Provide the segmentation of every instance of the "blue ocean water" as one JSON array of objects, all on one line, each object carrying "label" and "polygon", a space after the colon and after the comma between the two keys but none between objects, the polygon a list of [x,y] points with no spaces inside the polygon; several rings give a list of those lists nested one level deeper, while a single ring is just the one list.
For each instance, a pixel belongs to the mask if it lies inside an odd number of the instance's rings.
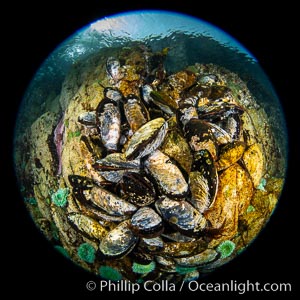
[{"label": "blue ocean water", "polygon": [[41,115],[46,111],[45,99],[49,96],[50,90],[53,96],[60,94],[63,82],[70,68],[76,64],[99,52],[100,49],[114,47],[127,46],[136,41],[142,42],[151,47],[154,52],[166,47],[170,49],[165,63],[167,72],[172,73],[194,63],[213,63],[224,67],[233,72],[237,73],[246,83],[252,93],[264,108],[270,119],[271,126],[278,135],[279,147],[284,157],[287,152],[287,135],[285,122],[280,102],[270,81],[253,55],[238,42],[220,29],[206,22],[186,15],[164,11],[135,11],[121,14],[105,18],[91,24],[79,30],[55,49],[48,57],[36,73],[25,94],[19,110],[19,115],[16,126],[16,133],[30,125]]}]

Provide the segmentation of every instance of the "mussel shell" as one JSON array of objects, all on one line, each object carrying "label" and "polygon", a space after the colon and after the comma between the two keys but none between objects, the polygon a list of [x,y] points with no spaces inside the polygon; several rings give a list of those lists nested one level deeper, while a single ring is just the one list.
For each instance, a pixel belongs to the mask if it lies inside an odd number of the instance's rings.
[{"label": "mussel shell", "polygon": [[160,148],[162,152],[177,162],[180,166],[187,174],[190,172],[193,159],[193,157],[189,146],[185,139],[182,135],[180,131],[177,127],[177,123],[176,122],[174,126],[169,125],[169,129],[164,141],[161,147]]},{"label": "mussel shell", "polygon": [[89,190],[93,188],[94,184],[92,180],[90,178],[78,175],[74,175],[70,174],[68,177],[68,179],[73,188],[73,189],[80,190]]},{"label": "mussel shell", "polygon": [[178,167],[173,163],[171,161],[169,157],[160,151],[156,150],[145,160],[144,165],[146,169],[151,175],[155,181],[161,191],[166,195],[170,197],[183,197],[187,194],[188,190],[188,185],[182,173]]},{"label": "mussel shell", "polygon": [[103,144],[108,150],[117,151],[121,135],[121,116],[119,108],[116,102],[107,98],[101,101],[96,110],[97,122],[101,138]]},{"label": "mussel shell", "polygon": [[189,176],[189,185],[191,192],[191,199],[189,200],[194,207],[200,212],[202,213],[208,209],[215,199],[218,188],[218,176],[214,161],[209,151],[205,150],[201,150],[194,154],[195,159],[192,167],[192,171]]},{"label": "mussel shell", "polygon": [[263,175],[264,169],[264,157],[262,152],[261,147],[258,143],[255,143],[248,147],[245,151],[242,159],[245,166],[248,171],[253,183],[254,187],[257,187],[259,184]]},{"label": "mussel shell", "polygon": [[229,167],[235,163],[239,160],[240,160],[245,150],[246,146],[244,142],[238,141],[234,141],[234,142],[226,144],[220,149],[219,158],[216,164],[218,171],[223,170]]},{"label": "mussel shell", "polygon": [[96,112],[94,111],[90,111],[82,113],[78,116],[78,122],[79,122],[84,125],[88,127],[96,127],[97,123],[96,118]]},{"label": "mussel shell", "polygon": [[113,216],[108,214],[103,210],[96,206],[90,201],[87,200],[83,192],[80,190],[73,189],[73,195],[77,201],[76,202],[81,212],[85,215],[99,221],[101,225],[107,225],[107,222],[118,222],[123,221],[128,218],[130,217],[126,215],[120,216]]},{"label": "mussel shell", "polygon": [[123,96],[121,92],[116,88],[110,87],[106,87],[104,90],[104,97],[114,101],[118,103],[119,102],[122,100]]},{"label": "mussel shell", "polygon": [[131,228],[134,233],[140,236],[147,237],[155,237],[161,234],[161,233],[163,229],[163,223],[161,218],[152,208],[148,207],[141,207],[131,218]]},{"label": "mussel shell", "polygon": [[191,119],[186,125],[184,129],[185,131],[185,135],[187,139],[192,150],[195,151],[204,150],[204,149],[208,150],[214,159],[216,159],[217,155],[217,142],[213,134],[210,124],[202,120],[198,119]]},{"label": "mussel shell", "polygon": [[142,97],[144,101],[148,104],[150,104],[153,100],[151,96],[150,97],[150,93],[153,91],[153,87],[151,85],[147,84],[143,86],[142,85],[141,91]]},{"label": "mussel shell", "polygon": [[232,91],[228,88],[228,87],[216,84],[205,84],[205,93],[202,95],[210,100],[213,100],[212,103],[216,100],[217,100],[224,97],[229,93]]},{"label": "mussel shell", "polygon": [[129,253],[137,243],[138,239],[133,233],[129,227],[130,222],[127,220],[121,223],[107,234],[100,242],[99,249],[105,256],[110,257],[114,257],[116,258],[121,257]]},{"label": "mussel shell", "polygon": [[221,100],[219,100],[214,102],[210,102],[204,105],[198,106],[198,113],[200,118],[207,121],[212,122],[218,122],[226,119],[231,116],[236,115],[241,115],[244,113],[244,109],[241,107],[231,103],[225,102]]},{"label": "mussel shell", "polygon": [[139,248],[139,244],[130,254],[130,256],[134,262],[143,265],[147,265],[152,262],[154,258],[152,253],[143,252],[142,249]]},{"label": "mussel shell", "polygon": [[154,90],[150,92],[150,95],[153,103],[157,106],[168,115],[173,115],[175,114],[177,109],[178,109],[178,104],[168,95]]},{"label": "mussel shell", "polygon": [[204,214],[210,225],[209,229],[212,231],[214,236],[219,237],[219,236],[225,239],[231,239],[237,232],[239,215],[242,215],[250,204],[253,193],[253,185],[248,174],[239,164],[236,163],[223,171],[219,178],[219,188],[214,202],[208,210],[204,212]]},{"label": "mussel shell", "polygon": [[156,193],[153,184],[145,177],[137,173],[127,172],[123,175],[122,182],[122,190],[127,197],[129,202],[141,207],[152,204],[156,199]]},{"label": "mussel shell", "polygon": [[114,216],[118,216],[131,215],[137,210],[137,207],[131,203],[128,202],[103,188],[94,186],[91,190],[90,193],[90,200],[93,204],[102,209],[109,214]]},{"label": "mussel shell", "polygon": [[217,75],[213,74],[208,74],[203,76],[197,81],[200,83],[200,84],[209,86],[215,84],[217,84],[219,81],[219,79]]},{"label": "mussel shell", "polygon": [[140,99],[136,96],[132,94],[129,94],[124,100],[124,105],[123,103],[124,111],[125,115],[128,123],[129,124],[132,131],[132,132],[136,132],[141,126],[147,123],[150,119],[149,113],[147,109]]},{"label": "mussel shell", "polygon": [[106,62],[106,70],[110,78],[116,83],[125,76],[124,75],[123,73],[122,75],[120,63],[118,59],[114,57],[109,57]]},{"label": "mussel shell", "polygon": [[195,240],[186,242],[166,242],[165,241],[163,250],[161,251],[161,255],[163,255],[169,257],[184,257],[193,255],[196,253],[204,251],[208,246],[208,244],[203,238]]},{"label": "mussel shell", "polygon": [[127,159],[130,160],[141,158],[153,152],[160,146],[164,139],[167,132],[168,127],[168,123],[162,118],[157,118],[146,123],[134,133],[129,142],[125,154]]},{"label": "mussel shell", "polygon": [[195,240],[195,238],[190,237],[183,234],[177,231],[176,232],[168,233],[164,233],[161,235],[164,240],[172,241],[177,242],[190,242]]},{"label": "mussel shell", "polygon": [[107,180],[112,182],[116,182],[116,183],[120,181],[125,173],[129,171],[132,172],[139,172],[140,170],[140,160],[135,160],[127,161],[125,155],[122,153],[111,153],[104,158],[96,161],[93,165],[93,167],[97,170],[99,170],[99,173]]},{"label": "mussel shell", "polygon": [[193,206],[186,201],[183,200],[181,201],[172,200],[164,196],[157,200],[155,204],[157,211],[159,211],[164,219],[173,227],[184,234],[190,236],[199,236],[203,231],[206,227],[206,220],[200,212],[196,210]]},{"label": "mussel shell", "polygon": [[216,124],[212,123],[209,123],[209,124],[211,127],[211,131],[215,138],[219,146],[220,145],[230,143],[233,141],[232,136],[226,131],[221,127]]},{"label": "mussel shell", "polygon": [[154,257],[159,266],[160,270],[164,271],[165,272],[169,272],[171,273],[176,272],[175,262],[172,258],[164,256],[160,256],[158,255]]},{"label": "mussel shell", "polygon": [[208,263],[213,261],[217,258],[218,254],[218,252],[212,249],[207,249],[202,252],[198,254],[191,256],[179,258],[174,258],[175,262],[179,265],[185,267],[196,267],[207,264]]},{"label": "mussel shell", "polygon": [[199,97],[197,96],[192,96],[185,98],[181,98],[178,103],[179,109],[188,107],[192,107],[196,108],[198,105]]},{"label": "mussel shell", "polygon": [[192,119],[197,119],[198,117],[197,109],[195,107],[191,106],[184,106],[186,107],[181,107],[181,108],[177,110],[176,116],[177,116],[178,123],[183,125],[184,126]]},{"label": "mussel shell", "polygon": [[242,139],[241,138],[242,132],[243,132],[243,128],[241,118],[242,117],[238,114],[233,114],[224,120],[219,122],[217,122],[218,126],[219,126],[225,130],[229,135],[233,141]]},{"label": "mussel shell", "polygon": [[152,238],[144,238],[146,237],[141,238],[139,246],[147,251],[151,253],[156,253],[160,252],[163,248],[164,247],[164,243],[160,236]]},{"label": "mussel shell", "polygon": [[102,240],[107,234],[107,230],[95,220],[83,214],[79,213],[68,213],[67,217],[69,221],[72,225],[74,227],[78,230],[84,235],[88,238],[94,240]]}]

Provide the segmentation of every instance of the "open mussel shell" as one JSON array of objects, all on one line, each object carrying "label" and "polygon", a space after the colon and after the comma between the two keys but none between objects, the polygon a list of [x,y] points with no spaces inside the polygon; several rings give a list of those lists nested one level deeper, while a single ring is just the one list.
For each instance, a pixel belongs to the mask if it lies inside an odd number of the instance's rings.
[{"label": "open mussel shell", "polygon": [[220,145],[230,143],[234,140],[233,139],[231,135],[221,127],[216,124],[212,123],[209,123],[209,124],[211,127],[212,134],[213,134],[216,140],[218,145]]},{"label": "open mussel shell", "polygon": [[148,207],[141,207],[131,218],[131,228],[133,232],[140,236],[147,237],[155,237],[160,235],[163,230],[163,224],[162,219],[152,208]]},{"label": "open mussel shell", "polygon": [[135,236],[130,228],[130,221],[126,220],[120,224],[112,230],[102,239],[100,243],[99,248],[102,254],[108,257],[121,257],[129,253],[133,249],[139,239]]},{"label": "open mussel shell", "polygon": [[162,216],[164,220],[168,222],[172,227],[186,235],[191,236],[197,236],[201,235],[206,227],[206,220],[201,213],[194,208],[191,204],[184,200],[179,201],[173,200],[164,196],[156,201],[155,206]]},{"label": "open mussel shell", "polygon": [[157,118],[146,123],[134,133],[129,142],[125,154],[127,159],[130,160],[143,157],[151,153],[157,149],[162,143],[167,132],[168,127],[168,123],[162,118]]}]

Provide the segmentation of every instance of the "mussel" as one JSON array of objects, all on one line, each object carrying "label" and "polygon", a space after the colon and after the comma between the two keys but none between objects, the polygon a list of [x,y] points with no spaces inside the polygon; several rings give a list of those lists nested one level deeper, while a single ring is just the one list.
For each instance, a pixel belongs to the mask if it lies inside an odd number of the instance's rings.
[{"label": "mussel", "polygon": [[178,167],[173,163],[171,161],[169,157],[160,151],[156,150],[145,160],[144,165],[146,169],[150,174],[153,178],[161,191],[163,193],[168,196],[173,197],[183,197],[187,194],[188,190],[188,185],[182,173]]},{"label": "mussel", "polygon": [[170,199],[164,196],[156,201],[155,205],[157,209],[161,214],[164,220],[168,222],[172,227],[186,235],[191,236],[200,236],[203,232],[207,225],[204,216],[185,200],[178,201]]},{"label": "mussel", "polygon": [[127,220],[121,223],[107,234],[101,241],[99,247],[99,251],[106,256],[111,257],[121,257],[129,253],[137,243],[138,239],[133,233],[129,226],[130,226],[130,222]]},{"label": "mussel", "polygon": [[159,236],[161,233],[163,229],[163,223],[161,218],[152,208],[148,207],[142,207],[132,216],[131,221],[131,228],[133,232],[140,236],[145,237],[150,237],[148,238]]},{"label": "mussel", "polygon": [[157,118],[146,123],[134,133],[129,142],[125,154],[127,159],[130,160],[134,159],[141,158],[151,153],[157,149],[162,143],[167,132],[168,127],[168,123],[162,118]]}]

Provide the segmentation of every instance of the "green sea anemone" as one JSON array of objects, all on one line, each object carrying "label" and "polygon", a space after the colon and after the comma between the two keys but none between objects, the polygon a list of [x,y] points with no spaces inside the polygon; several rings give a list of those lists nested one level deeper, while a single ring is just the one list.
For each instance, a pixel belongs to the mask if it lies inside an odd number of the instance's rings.
[{"label": "green sea anemone", "polygon": [[221,242],[218,246],[216,250],[221,254],[221,258],[225,258],[230,256],[233,252],[235,248],[235,243],[229,240],[228,240]]},{"label": "green sea anemone", "polygon": [[80,259],[84,261],[89,263],[93,263],[95,259],[95,255],[96,251],[92,245],[88,243],[84,243],[80,245],[77,251],[77,253]]},{"label": "green sea anemone", "polygon": [[176,272],[182,275],[190,273],[196,270],[196,267],[186,267],[178,265],[176,267]]},{"label": "green sea anemone", "polygon": [[60,207],[65,207],[67,204],[67,197],[69,193],[69,189],[67,188],[59,188],[55,193],[51,195],[51,199],[54,204]]},{"label": "green sea anemone", "polygon": [[246,212],[249,213],[255,211],[255,210],[254,206],[250,205],[247,207],[247,208]]},{"label": "green sea anemone", "polygon": [[150,263],[146,265],[143,264],[139,264],[135,262],[133,264],[132,269],[134,273],[142,274],[146,274],[151,272],[155,269],[155,265],[156,266],[154,261],[150,262]]},{"label": "green sea anemone", "polygon": [[101,266],[99,269],[99,274],[102,278],[113,281],[118,281],[122,279],[122,277],[121,273],[117,270],[111,267],[107,266]]},{"label": "green sea anemone", "polygon": [[266,179],[264,178],[263,177],[260,181],[259,185],[255,188],[262,191],[266,191],[265,188],[265,187],[267,183]]},{"label": "green sea anemone", "polygon": [[65,248],[61,246],[57,245],[55,245],[54,248],[64,256],[67,258],[69,258],[69,254]]}]

